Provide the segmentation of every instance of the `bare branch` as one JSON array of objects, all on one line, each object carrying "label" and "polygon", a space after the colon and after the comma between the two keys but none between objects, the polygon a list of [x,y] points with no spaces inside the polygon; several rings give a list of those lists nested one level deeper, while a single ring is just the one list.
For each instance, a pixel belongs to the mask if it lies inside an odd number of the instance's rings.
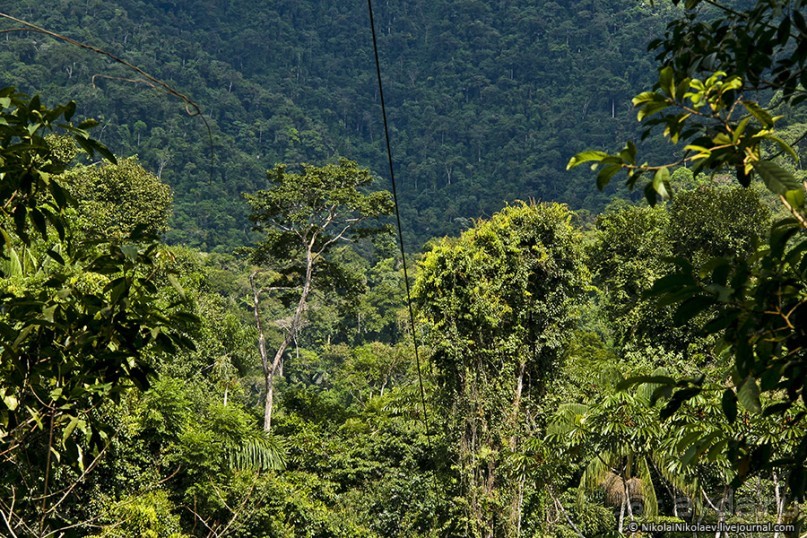
[{"label": "bare branch", "polygon": [[200,106],[194,101],[188,97],[161,80],[156,78],[140,68],[100,48],[84,43],[78,41],[64,35],[51,31],[32,23],[12,16],[0,11],[0,17],[17,23],[22,25],[31,31],[46,35],[82,49],[87,50],[106,57],[117,63],[118,63],[137,73],[153,86],[161,89],[166,93],[178,98],[194,110],[194,115],[199,115],[203,117]]},{"label": "bare branch", "polygon": [[157,482],[157,485],[161,485],[165,483],[177,475],[182,469],[182,465],[180,463],[176,469],[175,471],[170,474],[166,477],[162,479]]},{"label": "bare branch", "polygon": [[11,534],[12,538],[17,538],[17,535],[14,531],[11,524],[11,520],[13,519],[14,506],[16,502],[16,490],[12,485],[12,498],[10,507],[8,509],[8,517],[3,510],[0,510],[0,516],[3,520],[8,530]]},{"label": "bare branch", "polygon": [[315,258],[317,258],[332,244],[338,241],[343,238],[350,229],[358,222],[354,220],[348,223],[338,234],[334,236],[323,244],[319,250],[314,253]]},{"label": "bare branch", "polygon": [[64,493],[60,499],[48,509],[48,512],[53,512],[65,501],[70,494],[84,479],[90,471],[94,469],[109,446],[107,443],[98,453],[89,466],[87,466],[80,476],[68,487],[64,490]]},{"label": "bare branch", "polygon": [[251,497],[254,491],[256,486],[256,482],[254,480],[248,492],[244,497],[238,507],[236,511],[231,511],[233,514],[229,521],[220,532],[217,536],[222,536],[226,534],[229,529],[235,522],[245,507],[247,502]]},{"label": "bare branch", "polygon": [[214,536],[217,536],[216,530],[209,525],[208,524],[196,511],[187,506],[184,507],[193,514]]}]

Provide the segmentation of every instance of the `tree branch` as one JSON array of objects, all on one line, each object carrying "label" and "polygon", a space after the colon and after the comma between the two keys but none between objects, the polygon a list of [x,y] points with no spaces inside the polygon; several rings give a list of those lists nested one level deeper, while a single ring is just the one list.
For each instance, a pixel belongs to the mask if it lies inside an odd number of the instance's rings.
[{"label": "tree branch", "polygon": [[12,16],[0,11],[0,17],[20,24],[32,31],[49,36],[55,39],[108,58],[115,62],[120,64],[133,71],[142,77],[154,87],[161,88],[164,92],[177,98],[184,102],[187,110],[189,107],[193,109],[193,113],[188,111],[189,115],[199,115],[207,123],[202,114],[200,106],[194,101],[187,96],[179,92],[168,84],[144,71],[140,68],[102,49],[78,41],[58,33],[51,31],[32,23]]}]

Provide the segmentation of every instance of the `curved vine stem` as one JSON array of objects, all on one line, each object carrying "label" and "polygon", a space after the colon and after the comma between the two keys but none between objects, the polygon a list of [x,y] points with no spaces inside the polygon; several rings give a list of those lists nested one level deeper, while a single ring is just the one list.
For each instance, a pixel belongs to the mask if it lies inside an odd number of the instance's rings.
[{"label": "curved vine stem", "polygon": [[[5,19],[23,26],[0,31],[0,33],[30,31],[45,35],[57,40],[79,48],[105,57],[117,63],[138,74],[144,80],[140,81],[126,79],[122,79],[132,82],[144,83],[155,89],[163,92],[182,101],[186,112],[190,116],[198,116],[204,123],[210,144],[212,161],[213,138],[212,129],[199,104],[185,94],[177,90],[172,86],[133,64],[103,49],[79,41],[59,33],[47,29],[27,21],[0,11],[0,19]],[[103,77],[107,78],[119,78],[117,77]]]}]

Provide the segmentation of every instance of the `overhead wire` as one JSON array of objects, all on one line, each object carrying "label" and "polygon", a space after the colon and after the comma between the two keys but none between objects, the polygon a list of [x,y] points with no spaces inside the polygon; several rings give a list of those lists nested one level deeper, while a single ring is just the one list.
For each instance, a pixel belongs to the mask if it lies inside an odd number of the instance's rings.
[{"label": "overhead wire", "polygon": [[431,433],[425,394],[419,349],[419,342],[416,329],[411,289],[408,276],[408,267],[400,213],[397,186],[394,170],[394,163],[391,146],[388,119],[384,95],[374,14],[372,0],[368,0],[368,10],[370,22],[378,86],[384,129],[387,155],[395,213],[397,232],[403,269],[405,288],[417,369],[423,414],[423,420],[426,432],[427,443],[430,453],[434,453],[432,448]]}]

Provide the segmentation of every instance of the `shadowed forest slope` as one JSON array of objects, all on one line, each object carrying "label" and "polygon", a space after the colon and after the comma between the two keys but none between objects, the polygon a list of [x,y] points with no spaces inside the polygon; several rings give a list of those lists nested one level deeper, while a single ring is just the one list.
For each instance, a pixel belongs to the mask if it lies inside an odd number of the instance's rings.
[{"label": "shadowed forest slope", "polygon": [[[138,154],[142,162],[175,189],[176,209],[168,239],[209,248],[229,248],[247,241],[246,209],[239,194],[266,186],[264,171],[278,162],[325,162],[343,154],[382,174],[385,170],[380,112],[365,3],[283,0],[267,3],[226,0],[190,1],[101,0],[41,2],[17,0],[0,3],[3,11],[104,49],[149,71],[199,102],[212,124],[215,150],[213,154],[202,122],[185,117],[181,105],[141,84],[127,82],[133,75],[108,60],[29,32],[7,33],[0,42],[3,83],[27,92],[43,92],[55,100],[74,99],[82,104],[82,111],[103,121],[96,135],[119,155]],[[492,214],[510,200],[528,197],[566,202],[574,208],[601,209],[608,198],[594,191],[584,173],[570,175],[563,170],[570,155],[585,147],[608,147],[615,141],[634,137],[635,119],[630,103],[633,88],[647,86],[656,68],[644,45],[662,32],[667,6],[648,7],[631,0],[511,1],[379,1],[376,14],[397,169],[401,181],[403,213],[410,238],[418,244],[433,236],[457,232],[472,218]]]}]

